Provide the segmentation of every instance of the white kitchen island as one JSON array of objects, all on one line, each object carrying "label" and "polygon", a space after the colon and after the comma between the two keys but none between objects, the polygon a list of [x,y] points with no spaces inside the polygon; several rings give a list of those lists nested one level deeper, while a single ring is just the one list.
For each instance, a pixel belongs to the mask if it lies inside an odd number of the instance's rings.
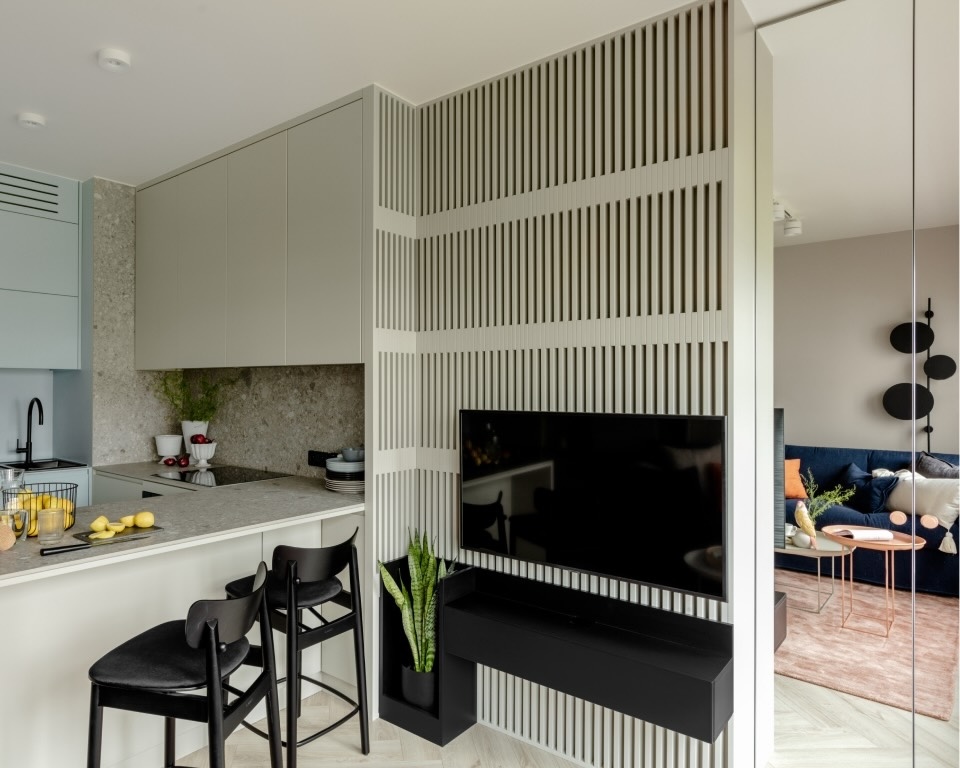
[{"label": "white kitchen island", "polygon": [[[192,601],[223,596],[225,583],[253,572],[262,558],[268,563],[277,543],[310,546],[339,542],[360,526],[358,537],[362,573],[372,573],[362,553],[363,497],[330,493],[319,480],[286,477],[183,494],[78,508],[76,526],[64,534],[63,544],[76,541],[71,534],[88,530],[90,521],[102,514],[113,520],[146,509],[153,511],[160,530],[143,539],[43,557],[36,539],[22,540],[0,557],[0,624],[4,649],[0,666],[0,764],[29,768],[84,766],[86,759],[89,688],[87,670],[98,657],[119,643],[159,622],[184,617]],[[133,768],[162,765],[162,717],[105,710],[102,767]],[[348,635],[324,644],[322,664],[318,649],[305,659],[305,669],[322,671],[353,683],[351,641]],[[206,745],[205,725],[178,723],[178,758]],[[370,604],[363,604],[367,628]],[[278,665],[284,675],[282,653],[278,653]]]}]

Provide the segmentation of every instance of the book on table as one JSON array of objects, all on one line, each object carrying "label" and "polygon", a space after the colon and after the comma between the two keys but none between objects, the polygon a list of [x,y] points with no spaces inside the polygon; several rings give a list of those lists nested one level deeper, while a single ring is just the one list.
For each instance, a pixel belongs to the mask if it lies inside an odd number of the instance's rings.
[{"label": "book on table", "polygon": [[832,531],[835,535],[847,537],[855,540],[868,541],[873,541],[892,540],[894,536],[892,531],[878,528],[839,528]]}]

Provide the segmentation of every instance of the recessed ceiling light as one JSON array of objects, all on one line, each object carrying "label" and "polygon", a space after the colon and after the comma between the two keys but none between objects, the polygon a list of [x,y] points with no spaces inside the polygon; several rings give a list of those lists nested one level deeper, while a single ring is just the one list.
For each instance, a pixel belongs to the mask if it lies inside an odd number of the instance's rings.
[{"label": "recessed ceiling light", "polygon": [[104,48],[98,51],[98,60],[99,66],[105,70],[113,72],[123,72],[130,68],[131,64],[130,54],[123,50],[115,48]]},{"label": "recessed ceiling light", "polygon": [[46,123],[46,118],[42,115],[30,112],[22,112],[17,115],[18,124],[22,127],[29,129],[36,129],[43,128]]}]

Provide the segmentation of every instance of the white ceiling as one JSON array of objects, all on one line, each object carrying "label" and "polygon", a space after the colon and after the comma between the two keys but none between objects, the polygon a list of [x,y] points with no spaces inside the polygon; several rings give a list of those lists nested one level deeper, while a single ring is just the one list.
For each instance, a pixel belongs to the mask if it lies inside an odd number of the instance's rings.
[{"label": "white ceiling", "polygon": [[[95,176],[137,185],[375,82],[416,105],[670,10],[679,0],[488,0],[472,3],[449,0],[140,0],[35,0],[3,3],[4,46],[0,47],[0,161],[81,180]],[[861,167],[841,169],[831,161],[824,169],[805,161],[799,171],[780,159],[782,146],[796,146],[852,97],[878,85],[886,89],[887,81],[868,69],[855,86],[837,90],[828,65],[802,121],[777,119],[777,188],[805,219],[805,229],[812,233],[834,204],[823,199],[824,179],[839,175],[869,181],[872,188],[884,185],[883,154],[871,153],[877,174],[864,174]],[[758,25],[815,4],[812,0],[744,0]],[[96,53],[103,46],[129,50],[133,67],[124,74],[109,73],[97,68]],[[791,47],[789,34],[775,35],[770,27],[771,44],[802,73],[811,69],[810,61]],[[949,57],[942,65],[956,80],[956,21],[944,30]],[[17,126],[16,115],[25,110],[46,116],[46,128],[29,131]],[[944,140],[954,137],[951,169],[956,167],[956,85]],[[847,37],[832,54],[849,63],[862,55]],[[882,133],[883,123],[860,130],[860,144],[866,146]],[[917,0],[921,4],[951,6],[956,17],[956,0]],[[828,131],[813,148],[833,144]],[[878,0],[845,0],[877,8]],[[854,35],[853,42],[872,44],[867,35]],[[821,191],[808,197],[804,190],[815,187]],[[881,211],[865,204],[864,211]]]},{"label": "white ceiling", "polygon": [[[912,3],[908,0],[848,0],[764,29],[760,35],[774,56],[774,193],[790,212],[802,219],[803,235],[784,239],[781,225],[775,226],[776,245],[791,245],[910,229],[913,211],[912,160]],[[958,70],[958,0],[917,0],[916,177],[916,223],[919,229],[958,223],[958,194]]]}]

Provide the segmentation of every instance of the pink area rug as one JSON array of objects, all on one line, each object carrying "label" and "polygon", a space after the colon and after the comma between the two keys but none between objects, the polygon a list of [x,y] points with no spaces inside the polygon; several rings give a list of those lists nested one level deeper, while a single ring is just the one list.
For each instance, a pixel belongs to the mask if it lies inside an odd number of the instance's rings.
[{"label": "pink area rug", "polygon": [[[897,591],[896,596],[896,617],[888,637],[882,637],[883,626],[881,622],[854,616],[848,622],[848,628],[841,628],[841,600],[839,579],[835,584],[835,592],[819,614],[807,612],[796,607],[813,608],[816,603],[816,579],[815,575],[777,569],[775,575],[776,590],[788,593],[787,637],[775,654],[775,673],[910,711],[913,707],[912,687],[916,687],[916,712],[942,720],[949,720],[955,706],[960,640],[960,603],[959,599],[916,594],[916,661],[915,680],[911,669],[913,617],[909,592]],[[878,616],[883,614],[883,588],[854,582],[854,612]],[[823,585],[829,589],[829,577],[824,577]],[[850,629],[851,624],[868,632]]]}]

